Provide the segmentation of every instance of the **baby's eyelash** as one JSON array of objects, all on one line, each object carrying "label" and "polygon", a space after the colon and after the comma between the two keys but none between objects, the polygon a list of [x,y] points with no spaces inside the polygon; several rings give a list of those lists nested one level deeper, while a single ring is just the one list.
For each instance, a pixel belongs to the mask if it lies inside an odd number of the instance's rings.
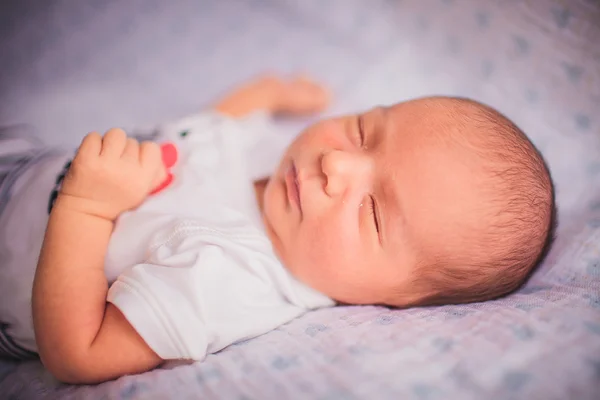
[{"label": "baby's eyelash", "polygon": [[370,196],[370,213],[373,217],[373,218],[377,232],[379,233],[379,224],[377,218],[377,216],[375,210],[375,201],[373,197],[374,196]]}]

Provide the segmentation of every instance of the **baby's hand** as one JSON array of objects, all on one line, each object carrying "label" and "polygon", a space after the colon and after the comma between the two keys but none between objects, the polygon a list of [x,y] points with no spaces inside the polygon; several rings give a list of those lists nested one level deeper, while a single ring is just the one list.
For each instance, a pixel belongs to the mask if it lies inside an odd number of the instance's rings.
[{"label": "baby's hand", "polygon": [[151,142],[138,143],[135,139],[127,137],[122,129],[111,129],[103,137],[94,132],[85,137],[64,180],[57,203],[76,210],[114,221],[121,213],[135,208],[140,205],[152,189],[164,181],[167,175],[162,159],[159,145]]},{"label": "baby's hand", "polygon": [[223,114],[235,117],[241,117],[256,111],[263,110],[273,114],[302,115],[320,112],[326,109],[330,100],[329,91],[322,85],[303,76],[287,79],[274,76],[264,76],[240,86],[228,94],[215,105],[215,109]]},{"label": "baby's hand", "polygon": [[330,94],[325,86],[303,76],[299,76],[292,79],[285,80],[271,79],[279,83],[273,83],[278,85],[278,93],[275,99],[274,110],[276,113],[292,115],[299,115],[315,113],[324,111],[328,107],[330,100]]}]

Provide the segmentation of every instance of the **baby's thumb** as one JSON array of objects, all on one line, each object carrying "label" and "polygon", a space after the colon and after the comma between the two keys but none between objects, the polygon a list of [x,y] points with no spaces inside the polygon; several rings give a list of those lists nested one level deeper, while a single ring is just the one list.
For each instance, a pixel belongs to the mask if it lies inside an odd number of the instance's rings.
[{"label": "baby's thumb", "polygon": [[162,183],[168,179],[169,173],[167,169],[164,165],[164,164],[159,167],[153,179],[150,188],[151,186],[152,192],[155,192],[158,187],[161,186]]}]

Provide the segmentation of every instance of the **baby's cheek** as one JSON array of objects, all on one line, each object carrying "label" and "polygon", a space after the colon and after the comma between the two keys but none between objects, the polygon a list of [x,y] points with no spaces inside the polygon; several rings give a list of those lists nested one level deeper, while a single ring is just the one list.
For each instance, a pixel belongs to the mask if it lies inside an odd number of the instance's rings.
[{"label": "baby's cheek", "polygon": [[311,258],[308,261],[314,265],[319,265],[319,270],[336,269],[341,264],[345,264],[357,256],[357,250],[356,241],[353,234],[347,229],[330,221],[330,223],[320,224],[314,228],[311,232],[307,232],[305,254]]},{"label": "baby's cheek", "polygon": [[331,230],[321,230],[305,242],[305,251],[300,256],[302,260],[297,273],[298,277],[310,286],[335,299],[342,298],[349,288],[355,287],[356,274],[354,270],[357,257],[356,251],[346,243],[345,236]]}]

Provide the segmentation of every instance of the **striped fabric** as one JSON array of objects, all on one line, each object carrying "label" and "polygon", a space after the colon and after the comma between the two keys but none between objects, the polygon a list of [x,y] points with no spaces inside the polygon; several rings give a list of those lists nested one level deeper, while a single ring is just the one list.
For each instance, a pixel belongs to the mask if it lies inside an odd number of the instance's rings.
[{"label": "striped fabric", "polygon": [[[59,149],[54,149],[43,143],[28,125],[16,125],[8,127],[0,127],[0,216],[11,197],[12,188],[25,171],[30,167],[44,159],[59,152]],[[10,326],[4,321],[0,321],[0,358],[19,359],[29,359],[37,357],[36,353],[26,350],[14,342],[8,333]],[[128,131],[130,135],[140,141],[149,140],[157,140],[160,135],[159,129],[135,129]],[[61,186],[62,181],[70,166],[70,160],[64,166],[61,172],[56,178],[54,189],[48,196],[48,214],[50,212]],[[0,269],[2,261],[0,258]]]},{"label": "striped fabric", "polygon": [[51,153],[50,151],[44,149],[43,143],[35,136],[30,128],[25,125],[17,125],[13,126],[0,128],[0,214],[2,213],[10,197],[11,189],[23,172],[30,166]]},{"label": "striped fabric", "polygon": [[[45,150],[41,141],[35,137],[32,131],[25,125],[18,126],[4,127],[0,128],[0,214],[2,213],[11,195],[11,191],[14,184],[26,169],[51,153]],[[0,357],[14,359],[29,359],[37,357],[36,353],[27,350],[16,344],[7,333],[9,326],[0,320]]]},{"label": "striped fabric", "polygon": [[4,358],[22,360],[37,358],[37,354],[23,348],[14,342],[8,334],[7,331],[8,325],[0,322],[0,358]]}]

